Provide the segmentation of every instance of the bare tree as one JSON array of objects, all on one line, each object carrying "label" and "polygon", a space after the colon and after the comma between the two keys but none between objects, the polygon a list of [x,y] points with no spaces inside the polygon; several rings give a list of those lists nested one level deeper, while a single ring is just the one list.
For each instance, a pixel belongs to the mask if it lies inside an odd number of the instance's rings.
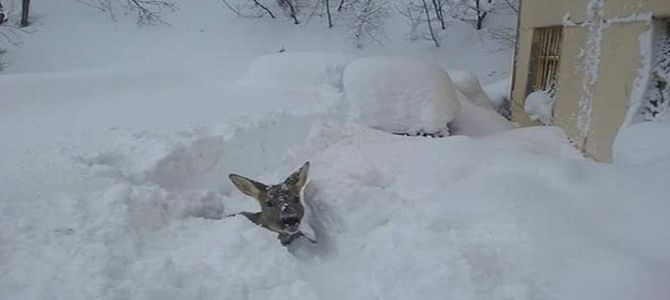
[{"label": "bare tree", "polygon": [[31,31],[21,27],[19,25],[15,25],[8,22],[10,10],[6,10],[0,2],[0,54],[6,53],[7,46],[14,47],[20,46],[21,42],[21,34],[33,33]]},{"label": "bare tree", "polygon": [[163,19],[162,14],[164,11],[175,12],[178,8],[174,2],[166,0],[74,0],[78,2],[89,6],[95,8],[108,14],[113,21],[117,21],[116,11],[121,10],[127,13],[132,13],[136,15],[136,21],[139,26],[163,25],[170,25]]},{"label": "bare tree", "polygon": [[278,0],[278,2],[279,6],[286,10],[288,10],[289,15],[293,20],[295,25],[300,24],[300,23],[297,16],[297,10],[292,0]]},{"label": "bare tree", "polygon": [[518,4],[513,3],[513,0],[504,0],[508,7],[516,13],[520,13],[519,12]]},{"label": "bare tree", "polygon": [[439,43],[436,36],[432,26],[430,14],[430,10],[425,0],[421,0],[426,17],[428,29],[430,34],[431,38],[435,44],[436,47],[439,47]]},{"label": "bare tree", "polygon": [[28,20],[29,18],[29,14],[30,0],[22,0],[22,12],[21,19],[20,23],[22,27],[25,27],[29,25],[29,21]]},{"label": "bare tree", "polygon": [[160,14],[161,10],[169,10],[173,12],[177,9],[175,3],[171,2],[156,0],[128,0],[128,4],[131,8],[131,11],[135,11],[137,14],[137,21],[138,25],[148,26],[153,25],[161,24],[168,25],[168,23],[163,20]]},{"label": "bare tree", "polygon": [[[385,37],[385,19],[389,16],[388,0],[340,0],[336,11],[331,0],[275,0],[279,8],[283,10],[286,16],[292,19],[294,24],[300,24],[302,20],[307,23],[314,16],[325,18],[329,28],[335,27],[339,22],[348,28],[357,47],[362,47],[369,42],[380,42],[381,38]],[[267,14],[273,19],[278,15],[271,10],[278,8],[265,6],[258,0],[222,0],[226,7],[240,17],[262,17]]]},{"label": "bare tree", "polygon": [[[235,6],[226,0],[222,0],[226,7],[240,17],[249,17],[254,18],[261,17],[266,14],[275,20],[276,15],[268,6],[263,4],[258,0],[236,0]],[[276,0],[279,7],[284,10],[289,17],[293,20],[294,24],[300,24],[300,21],[298,17],[299,11],[297,6],[298,2],[295,0]],[[263,13],[258,13],[260,9]]]},{"label": "bare tree", "polygon": [[411,29],[410,30],[409,36],[411,40],[422,39],[431,40],[439,48],[439,35],[433,27],[433,21],[440,21],[440,18],[434,7],[431,9],[425,0],[411,0],[404,6],[397,7],[398,12],[409,20]]},{"label": "bare tree", "polygon": [[[486,18],[496,7],[498,1],[490,0],[446,0],[449,11],[453,17],[473,24],[476,29],[480,30],[484,28]],[[519,10],[512,4],[518,0],[504,0],[511,9]]]},{"label": "bare tree", "polygon": [[[248,1],[238,1],[235,3],[236,5],[231,4],[228,0],[222,0],[222,1],[226,7],[240,17],[247,18],[259,18],[266,14],[272,18],[272,19],[276,19],[276,15],[266,6],[261,3],[257,0],[252,0],[250,6]],[[258,9],[262,10],[259,14]]]},{"label": "bare tree", "polygon": [[386,37],[385,27],[385,23],[390,11],[386,3],[378,0],[360,0],[349,3],[354,17],[348,23],[348,27],[352,32],[352,36],[356,47],[361,48],[370,42],[376,42],[381,43],[380,38]]},{"label": "bare tree", "polygon": [[342,8],[343,10],[345,4],[345,0],[340,0],[340,2],[337,9],[338,12],[342,11]]},{"label": "bare tree", "polygon": [[483,28],[483,24],[484,20],[488,14],[489,13],[488,9],[485,9],[483,5],[483,1],[488,1],[489,5],[491,2],[491,0],[474,0],[475,2],[476,23],[476,28],[477,30],[481,30]]},{"label": "bare tree", "polygon": [[443,5],[443,0],[432,0],[433,7],[438,21],[440,22],[441,28],[443,30],[447,29],[446,28],[444,16]]},{"label": "bare tree", "polygon": [[5,13],[4,9],[2,5],[2,2],[0,2],[0,25],[1,25],[6,22],[8,17],[7,16]]},{"label": "bare tree", "polygon": [[9,17],[10,11],[6,11],[0,2],[0,71],[4,70],[9,64],[5,61],[2,60],[3,55],[7,53],[8,49],[13,48],[20,46],[22,42],[21,39],[22,34],[31,33],[31,31],[21,27],[18,25],[11,24],[7,22]]},{"label": "bare tree", "polygon": [[254,4],[262,9],[272,18],[276,18],[274,14],[265,6],[262,4],[257,0],[252,0]]},{"label": "bare tree", "polygon": [[328,23],[328,27],[331,28],[333,27],[332,18],[330,8],[330,1],[328,0],[324,0],[325,2],[326,11],[327,15]]}]

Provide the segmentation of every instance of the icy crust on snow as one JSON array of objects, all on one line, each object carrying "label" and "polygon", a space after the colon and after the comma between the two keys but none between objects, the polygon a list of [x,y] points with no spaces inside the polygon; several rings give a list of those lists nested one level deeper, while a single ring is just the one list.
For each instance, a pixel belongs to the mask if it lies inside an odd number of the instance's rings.
[{"label": "icy crust on snow", "polygon": [[347,99],[351,102],[353,118],[361,123],[373,128],[393,133],[406,133],[413,134],[421,132],[430,133],[444,132],[447,128],[447,124],[453,120],[459,108],[457,92],[451,80],[445,71],[438,66],[425,62],[393,57],[361,58],[353,62],[344,70],[344,89]]},{"label": "icy crust on snow", "polygon": [[278,84],[287,84],[304,86],[315,85],[329,85],[338,89],[342,89],[342,75],[345,67],[353,58],[344,55],[320,53],[300,52],[283,52],[281,53],[267,54],[254,59],[248,69],[242,81],[252,83],[262,82],[269,85]]}]

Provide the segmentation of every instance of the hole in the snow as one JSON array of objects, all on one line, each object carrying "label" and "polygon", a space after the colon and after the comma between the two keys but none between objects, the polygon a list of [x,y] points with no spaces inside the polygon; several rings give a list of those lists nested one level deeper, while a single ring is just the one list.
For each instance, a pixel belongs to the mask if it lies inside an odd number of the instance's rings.
[{"label": "hole in the snow", "polygon": [[414,132],[392,132],[392,134],[397,135],[405,136],[418,137],[442,138],[449,136],[450,129],[451,125],[449,124],[446,129],[434,132],[429,132],[422,130],[421,130]]}]

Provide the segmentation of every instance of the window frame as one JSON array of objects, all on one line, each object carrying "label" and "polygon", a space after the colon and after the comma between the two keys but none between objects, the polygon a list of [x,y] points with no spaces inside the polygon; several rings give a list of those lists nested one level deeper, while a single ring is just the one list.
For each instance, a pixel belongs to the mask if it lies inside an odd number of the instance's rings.
[{"label": "window frame", "polygon": [[532,40],[530,64],[529,65],[529,72],[526,95],[536,91],[547,90],[555,90],[559,79],[560,62],[562,49],[563,31],[563,26],[550,26],[546,27],[539,27],[534,29]]}]

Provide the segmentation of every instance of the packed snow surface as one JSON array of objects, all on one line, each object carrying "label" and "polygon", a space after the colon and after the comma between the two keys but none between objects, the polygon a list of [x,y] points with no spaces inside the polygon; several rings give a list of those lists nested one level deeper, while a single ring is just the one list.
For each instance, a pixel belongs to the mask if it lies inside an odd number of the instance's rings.
[{"label": "packed snow surface", "polygon": [[447,124],[454,119],[459,107],[457,91],[448,75],[441,67],[427,62],[396,57],[374,57],[359,59],[351,63],[345,70],[343,78],[343,84],[346,97],[352,104],[354,118],[361,123],[373,128],[393,133],[405,133],[414,134],[420,132],[434,133],[447,131]]},{"label": "packed snow surface", "polygon": [[[73,1],[36,1],[33,8],[38,31],[24,37],[24,46],[5,55],[13,64],[0,75],[0,295],[0,299],[321,299],[511,299],[524,300],[639,299],[668,300],[670,292],[669,156],[651,154],[647,164],[599,164],[582,158],[567,141],[561,129],[549,127],[515,129],[493,111],[455,92],[461,108],[451,112],[453,137],[437,138],[396,136],[350,120],[352,114],[344,71],[344,92],[337,87],[342,45],[341,32],[267,20],[235,19],[216,1],[177,1],[182,10],[168,19],[173,26],[138,29],[123,22],[104,21],[105,15]],[[313,229],[318,244],[298,240],[288,248],[282,247],[274,234],[233,213],[259,210],[256,203],[230,185],[227,175],[234,172],[270,184],[281,180],[307,160],[312,163],[305,199],[309,214],[303,221]],[[434,50],[428,43],[402,44],[396,40],[355,56],[380,52],[418,57],[433,56],[436,62],[453,62],[454,68],[472,70],[485,83],[504,78],[509,62],[501,52],[487,52],[488,41],[471,36],[472,29]],[[437,77],[426,78],[427,85],[405,85],[407,94],[433,95],[420,87],[439,87],[444,70],[401,63],[410,71],[417,69]],[[392,79],[398,63],[378,60],[374,67],[390,71],[381,78]],[[357,89],[375,88],[379,82],[364,76]]]}]

